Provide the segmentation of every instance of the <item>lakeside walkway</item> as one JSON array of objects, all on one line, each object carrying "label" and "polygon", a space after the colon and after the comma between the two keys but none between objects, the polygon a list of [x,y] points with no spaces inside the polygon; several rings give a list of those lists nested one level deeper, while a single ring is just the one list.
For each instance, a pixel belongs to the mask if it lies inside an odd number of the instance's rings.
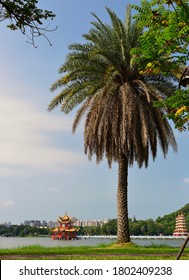
[{"label": "lakeside walkway", "polygon": [[[171,236],[173,235],[165,236],[162,235],[158,236],[145,236],[139,235],[141,236],[130,236],[132,240],[133,239],[184,239],[187,237],[185,236]],[[113,235],[104,235],[106,236],[98,235],[93,235],[95,236],[90,235],[86,235],[84,236],[79,236],[79,238],[82,238],[86,239],[91,238],[103,238],[107,239],[108,238],[113,239],[117,239],[117,236]]]}]

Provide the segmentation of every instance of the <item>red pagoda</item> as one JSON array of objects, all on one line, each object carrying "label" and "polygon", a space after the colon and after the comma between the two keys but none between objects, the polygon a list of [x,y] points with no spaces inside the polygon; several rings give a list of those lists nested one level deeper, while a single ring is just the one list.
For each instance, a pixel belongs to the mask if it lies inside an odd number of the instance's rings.
[{"label": "red pagoda", "polygon": [[173,233],[173,236],[186,236],[188,235],[188,231],[186,225],[185,217],[183,213],[179,214],[176,218],[176,222],[175,229]]},{"label": "red pagoda", "polygon": [[67,213],[62,217],[58,216],[60,217],[57,219],[58,224],[59,222],[59,227],[52,228],[51,231],[52,233],[51,238],[54,240],[62,240],[64,239],[69,240],[74,239],[78,239],[76,233],[80,230],[74,227],[73,228],[74,219],[70,218],[67,214]]}]

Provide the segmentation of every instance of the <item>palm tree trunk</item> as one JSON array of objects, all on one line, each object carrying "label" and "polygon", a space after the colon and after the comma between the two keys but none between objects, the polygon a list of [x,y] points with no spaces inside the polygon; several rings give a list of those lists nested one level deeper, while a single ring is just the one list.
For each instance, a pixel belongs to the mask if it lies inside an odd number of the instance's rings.
[{"label": "palm tree trunk", "polygon": [[127,158],[123,155],[121,155],[119,160],[118,167],[118,180],[117,201],[117,225],[118,229],[117,234],[117,242],[119,243],[123,243],[130,242],[129,222],[128,215],[128,166],[128,162]]}]

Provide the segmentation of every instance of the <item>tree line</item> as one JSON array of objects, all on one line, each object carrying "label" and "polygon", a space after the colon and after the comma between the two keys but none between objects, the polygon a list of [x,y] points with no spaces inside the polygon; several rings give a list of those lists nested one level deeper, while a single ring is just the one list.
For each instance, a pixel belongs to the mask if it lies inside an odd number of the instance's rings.
[{"label": "tree line", "polygon": [[[174,221],[167,226],[166,223],[159,222],[152,219],[143,220],[129,219],[130,234],[135,236],[139,236],[141,235],[146,236],[151,235],[149,236],[168,235],[172,235],[173,233],[174,228],[175,224]],[[81,228],[79,234],[82,235],[117,235],[117,220],[115,219],[108,222],[108,223],[101,226],[88,226]]]},{"label": "tree line", "polygon": [[[145,236],[172,235],[175,227],[175,221],[178,214],[182,212],[185,217],[186,223],[189,227],[189,203],[183,207],[176,211],[154,220],[152,219],[141,220],[137,220],[135,216],[129,219],[129,224],[131,235],[139,236],[141,235]],[[18,236],[22,237],[29,236],[44,236],[42,235],[50,236],[51,232],[50,228],[40,227],[25,225],[12,225],[8,226],[4,225],[0,225],[0,236],[7,236],[7,237],[11,236],[15,237]],[[111,219],[106,224],[95,226],[90,226],[80,227],[78,234],[79,236],[86,235],[117,235],[117,219]]]},{"label": "tree line", "polygon": [[[172,235],[174,228],[174,223],[167,226],[167,223],[158,222],[152,219],[142,220],[130,219],[129,222],[131,235],[139,236],[142,235]],[[0,236],[11,237],[25,237],[29,236],[33,237],[42,236],[50,236],[51,234],[50,228],[42,228],[33,226],[19,225],[12,225],[10,226],[0,225]],[[106,224],[95,226],[89,226],[81,227],[78,233],[79,236],[86,235],[117,235],[117,220],[113,219]]]},{"label": "tree line", "polygon": [[[166,223],[155,221],[152,219],[143,220],[129,219],[129,223],[131,235],[139,236],[142,235],[172,235],[174,228],[174,223],[169,223],[169,225]],[[11,237],[25,237],[29,236],[33,237],[42,236],[50,236],[51,234],[50,228],[41,228],[33,226],[19,225],[12,225],[10,226],[0,225],[0,236]],[[106,224],[95,226],[89,226],[81,227],[78,233],[79,236],[86,235],[92,235],[90,236],[97,235],[117,235],[117,220],[113,219]]]},{"label": "tree line", "polygon": [[33,237],[38,236],[49,235],[50,231],[49,228],[42,228],[34,226],[22,225],[9,225],[11,226],[0,225],[0,236],[11,237],[22,237],[31,236]]}]

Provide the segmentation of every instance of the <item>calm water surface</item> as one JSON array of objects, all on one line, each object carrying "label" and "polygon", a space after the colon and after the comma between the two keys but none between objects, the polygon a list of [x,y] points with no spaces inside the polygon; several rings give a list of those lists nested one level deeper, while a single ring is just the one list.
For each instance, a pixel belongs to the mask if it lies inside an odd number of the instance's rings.
[{"label": "calm water surface", "polygon": [[100,244],[108,244],[113,242],[117,239],[103,238],[83,238],[76,240],[52,240],[51,238],[47,237],[42,237],[36,238],[38,237],[33,238],[23,237],[0,237],[0,249],[7,248],[14,248],[26,246],[35,245],[39,245],[47,247],[59,247],[78,246],[94,246]]},{"label": "calm water surface", "polygon": [[[109,244],[116,241],[116,238],[92,238],[94,237],[86,238],[82,238],[78,240],[52,240],[51,238],[45,237],[34,238],[14,237],[0,237],[0,249],[9,248],[15,248],[32,245],[39,245],[47,247],[58,247],[79,246],[93,246],[101,244]],[[139,239],[136,238],[131,240],[133,243],[143,246],[154,245],[167,245],[173,247],[180,247],[183,243],[185,238],[175,239]],[[187,244],[187,247],[189,247],[189,244]]]}]

